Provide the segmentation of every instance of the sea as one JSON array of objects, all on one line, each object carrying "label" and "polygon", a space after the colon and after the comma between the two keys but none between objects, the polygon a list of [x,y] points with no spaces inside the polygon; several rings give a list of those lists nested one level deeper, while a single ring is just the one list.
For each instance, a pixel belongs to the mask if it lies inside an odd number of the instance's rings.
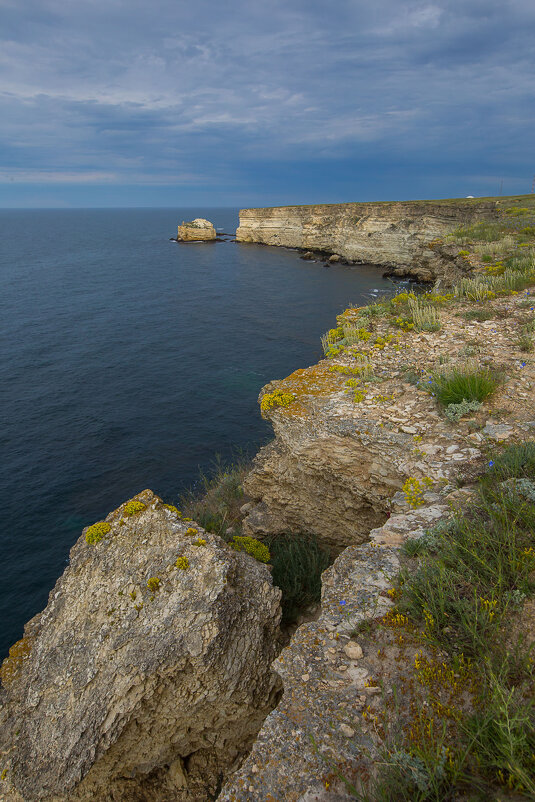
[{"label": "sea", "polygon": [[238,209],[151,209],[0,210],[0,387],[2,418],[0,429],[0,659],[22,635],[24,623],[46,606],[48,595],[68,562],[69,550],[85,526],[101,519],[125,500],[148,487],[172,504],[199,480],[200,472],[209,473],[216,459],[229,462],[238,452],[252,454],[271,437],[271,428],[260,416],[257,398],[262,385],[317,361],[322,355],[320,335],[335,324],[335,316],[350,304],[362,304],[394,287],[375,266],[325,266],[320,262],[303,261],[296,250],[237,243],[228,235],[216,243],[179,243],[172,241],[178,223],[198,217],[210,219],[221,234],[233,235],[238,224]]}]

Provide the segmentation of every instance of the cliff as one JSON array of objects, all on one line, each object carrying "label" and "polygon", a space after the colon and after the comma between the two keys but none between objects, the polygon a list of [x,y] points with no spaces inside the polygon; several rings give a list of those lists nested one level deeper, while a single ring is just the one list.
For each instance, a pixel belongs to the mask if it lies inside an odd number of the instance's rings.
[{"label": "cliff", "polygon": [[483,220],[495,220],[499,216],[497,199],[460,199],[453,201],[420,201],[369,203],[351,203],[307,206],[292,206],[241,210],[236,237],[239,242],[252,242],[303,249],[338,255],[355,263],[369,263],[395,270],[402,275],[411,275],[421,280],[433,280],[444,275],[444,268],[452,254],[447,249],[443,256],[426,247],[428,243],[443,236],[460,224],[467,225]]}]

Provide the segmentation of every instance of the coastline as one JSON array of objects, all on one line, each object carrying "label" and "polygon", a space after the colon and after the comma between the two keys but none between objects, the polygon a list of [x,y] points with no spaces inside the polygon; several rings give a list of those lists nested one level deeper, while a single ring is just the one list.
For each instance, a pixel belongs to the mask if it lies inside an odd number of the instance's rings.
[{"label": "coastline", "polygon": [[[402,562],[401,545],[419,536],[470,498],[476,477],[488,462],[488,453],[502,445],[531,439],[535,368],[528,351],[522,351],[518,331],[532,323],[531,296],[535,283],[528,264],[516,289],[510,281],[506,259],[532,258],[533,247],[517,240],[502,254],[484,262],[485,252],[455,245],[456,255],[473,284],[457,283],[457,294],[448,288],[430,294],[424,305],[436,313],[415,324],[414,299],[402,292],[399,300],[346,310],[326,340],[326,359],[265,387],[260,399],[275,431],[276,442],[261,452],[244,487],[256,506],[245,515],[245,531],[256,538],[285,531],[311,531],[341,554],[324,576],[321,611],[318,620],[302,625],[274,665],[285,686],[283,700],[263,723],[250,755],[217,798],[226,800],[307,798],[306,793],[325,793],[327,783],[343,795],[344,783],[332,773],[332,764],[343,765],[346,772],[361,770],[364,753],[377,761],[383,741],[371,718],[380,714],[381,696],[368,681],[377,675],[378,663],[372,659],[373,639],[366,646],[364,661],[353,644],[363,623],[387,616],[394,606],[390,593]],[[455,365],[459,359],[493,366],[505,377],[490,399],[457,420],[448,418],[421,384],[443,365]],[[9,773],[1,778],[9,800],[13,791]],[[488,311],[488,319],[470,318],[482,305]],[[23,674],[28,660],[38,660],[29,653],[20,660]],[[466,489],[456,487],[455,480],[462,473]],[[400,489],[411,480],[409,491]]]}]

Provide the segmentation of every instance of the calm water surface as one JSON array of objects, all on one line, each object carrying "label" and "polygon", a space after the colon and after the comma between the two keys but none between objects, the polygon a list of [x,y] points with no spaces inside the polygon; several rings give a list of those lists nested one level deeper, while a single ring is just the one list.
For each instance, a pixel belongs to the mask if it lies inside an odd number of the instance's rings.
[{"label": "calm water surface", "polygon": [[0,658],[22,634],[23,623],[45,606],[48,593],[65,566],[69,549],[85,526],[103,517],[126,499],[148,487],[171,502],[197,479],[200,468],[207,469],[217,453],[228,459],[237,447],[253,451],[269,438],[270,428],[260,417],[256,396],[263,385],[321,357],[320,335],[334,324],[335,315],[350,303],[366,302],[371,291],[392,288],[376,268],[325,267],[301,260],[295,251],[234,243],[180,244],[170,242],[179,221],[199,216],[210,218],[220,230],[235,232],[237,209],[120,210],[0,211],[0,335],[1,339],[0,386],[2,405],[0,484],[2,491],[0,590]]}]

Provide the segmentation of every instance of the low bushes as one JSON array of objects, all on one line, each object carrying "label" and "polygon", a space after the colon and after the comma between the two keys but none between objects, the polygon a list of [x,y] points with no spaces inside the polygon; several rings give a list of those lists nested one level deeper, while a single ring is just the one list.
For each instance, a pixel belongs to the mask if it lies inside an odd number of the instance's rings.
[{"label": "low bushes", "polygon": [[284,534],[265,539],[271,555],[273,583],[281,589],[282,593],[283,626],[295,622],[301,610],[320,600],[321,588],[321,575],[331,562],[328,552],[321,547],[316,538],[312,536],[297,534]]}]

